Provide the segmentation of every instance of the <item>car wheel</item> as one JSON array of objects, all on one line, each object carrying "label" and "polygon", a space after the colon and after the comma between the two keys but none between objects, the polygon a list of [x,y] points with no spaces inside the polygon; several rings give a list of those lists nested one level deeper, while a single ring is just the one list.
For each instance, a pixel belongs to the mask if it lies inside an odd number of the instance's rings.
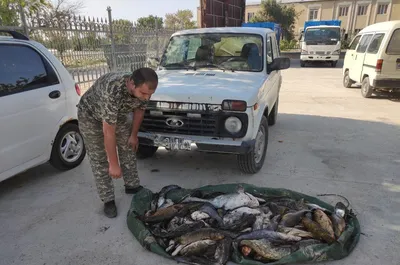
[{"label": "car wheel", "polygon": [[300,60],[302,61],[300,61],[300,66],[303,67],[305,67],[305,63],[306,65],[305,61]]},{"label": "car wheel", "polygon": [[68,170],[76,167],[81,164],[86,154],[86,149],[84,143],[83,138],[80,132],[78,125],[71,123],[67,123],[60,129],[54,141],[51,154],[50,161],[49,161],[52,166],[60,170]]},{"label": "car wheel", "polygon": [[253,149],[249,153],[245,154],[238,155],[238,163],[240,170],[244,173],[249,174],[253,174],[259,172],[262,167],[264,163],[267,150],[268,142],[268,124],[267,117],[263,116],[257,135],[255,141],[256,139]]},{"label": "car wheel", "polygon": [[279,97],[278,97],[271,112],[268,117],[268,125],[271,126],[275,125],[276,121],[277,121],[278,109]]},{"label": "car wheel", "polygon": [[344,74],[343,81],[343,86],[347,88],[351,88],[351,87],[354,83],[354,81],[350,79],[349,72],[349,70],[346,70]]},{"label": "car wheel", "polygon": [[369,76],[368,78],[368,76],[363,79],[361,87],[361,93],[364,98],[370,98],[372,96],[373,92],[373,87],[370,86]]},{"label": "car wheel", "polygon": [[337,61],[332,61],[331,64],[331,66],[335,68],[337,65]]},{"label": "car wheel", "polygon": [[157,146],[144,145],[140,145],[140,143],[137,152],[137,154],[136,154],[139,159],[144,159],[152,157],[156,152],[157,152],[158,148]]}]

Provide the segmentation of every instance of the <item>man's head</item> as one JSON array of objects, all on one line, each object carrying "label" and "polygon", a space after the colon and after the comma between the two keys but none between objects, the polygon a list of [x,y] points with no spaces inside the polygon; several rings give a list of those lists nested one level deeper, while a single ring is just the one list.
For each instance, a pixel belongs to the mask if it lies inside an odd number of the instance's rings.
[{"label": "man's head", "polygon": [[151,96],[155,91],[158,85],[158,77],[156,73],[153,69],[149,68],[141,68],[134,71],[128,80],[127,83],[128,90],[136,97],[142,100],[149,100]]}]

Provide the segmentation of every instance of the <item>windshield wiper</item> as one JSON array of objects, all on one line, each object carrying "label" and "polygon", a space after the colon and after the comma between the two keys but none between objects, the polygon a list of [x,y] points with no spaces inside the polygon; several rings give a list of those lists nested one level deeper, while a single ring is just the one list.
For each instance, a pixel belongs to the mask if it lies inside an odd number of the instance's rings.
[{"label": "windshield wiper", "polygon": [[164,65],[161,67],[168,68],[168,67],[175,68],[183,68],[187,70],[191,69],[196,70],[196,67],[192,66],[182,63],[171,63],[169,64]]},{"label": "windshield wiper", "polygon": [[212,63],[208,63],[204,65],[202,65],[198,68],[207,67],[211,67],[209,66],[214,67],[215,67],[224,71],[228,70],[232,70],[230,71],[234,72],[234,69],[233,68],[229,69],[226,68],[222,66]]}]

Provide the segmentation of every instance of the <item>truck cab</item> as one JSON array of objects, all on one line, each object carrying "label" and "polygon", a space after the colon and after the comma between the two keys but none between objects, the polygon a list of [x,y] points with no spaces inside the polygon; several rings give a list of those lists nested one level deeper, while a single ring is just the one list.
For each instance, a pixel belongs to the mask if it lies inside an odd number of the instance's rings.
[{"label": "truck cab", "polygon": [[268,142],[268,126],[276,123],[278,111],[279,94],[282,82],[281,70],[290,68],[290,58],[281,58],[275,33],[272,29],[243,27],[225,27],[221,28],[205,28],[179,31],[172,35],[157,68],[159,84],[148,105],[139,135],[138,157],[142,158],[151,157],[160,146],[170,150],[190,150],[195,146],[200,151],[233,154],[237,155],[238,165],[243,172],[252,174],[258,172],[264,164]]},{"label": "truck cab", "polygon": [[301,49],[300,61],[301,67],[306,66],[306,63],[315,62],[326,62],[330,63],[332,67],[336,67],[341,51],[341,34],[340,21],[335,20],[333,21],[309,21],[305,22],[304,29],[300,39]]}]

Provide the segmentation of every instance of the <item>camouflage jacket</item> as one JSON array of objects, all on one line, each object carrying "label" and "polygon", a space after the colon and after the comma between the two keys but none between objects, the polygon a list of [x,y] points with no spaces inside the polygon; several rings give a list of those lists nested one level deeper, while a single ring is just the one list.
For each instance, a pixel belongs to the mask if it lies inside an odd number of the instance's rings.
[{"label": "camouflage jacket", "polygon": [[105,121],[110,124],[116,124],[118,120],[125,117],[137,108],[146,109],[148,101],[144,101],[135,97],[128,92],[125,81],[125,78],[129,77],[129,73],[107,73],[96,80],[96,82],[83,94],[77,107],[81,110],[90,113],[97,121]]}]

